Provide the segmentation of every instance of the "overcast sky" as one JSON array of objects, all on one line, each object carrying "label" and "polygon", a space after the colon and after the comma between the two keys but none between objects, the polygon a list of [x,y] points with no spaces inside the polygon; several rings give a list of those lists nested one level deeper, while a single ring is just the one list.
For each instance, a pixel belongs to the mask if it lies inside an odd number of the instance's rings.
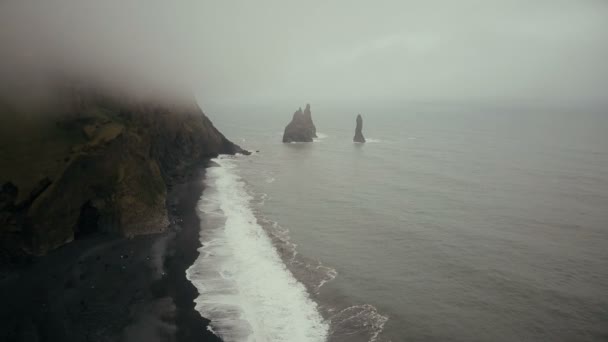
[{"label": "overcast sky", "polygon": [[50,67],[71,69],[81,74],[91,74],[124,82],[188,84],[203,102],[281,103],[331,102],[486,101],[510,101],[605,105],[608,86],[608,0],[562,0],[406,1],[311,0],[221,1],[194,0],[170,1],[3,0],[0,4],[2,63],[0,71],[14,79],[15,70],[42,70]]}]

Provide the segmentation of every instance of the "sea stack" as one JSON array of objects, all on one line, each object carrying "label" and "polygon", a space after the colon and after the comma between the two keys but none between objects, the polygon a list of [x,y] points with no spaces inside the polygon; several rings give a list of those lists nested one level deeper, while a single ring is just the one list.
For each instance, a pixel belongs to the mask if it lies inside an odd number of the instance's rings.
[{"label": "sea stack", "polygon": [[310,128],[312,131],[312,137],[317,139],[316,128],[312,120],[310,106],[310,104],[307,104],[305,108],[303,113],[304,115],[304,119],[306,123]]},{"label": "sea stack", "polygon": [[362,117],[359,113],[356,119],[356,125],[355,134],[353,140],[354,142],[363,143],[366,141],[362,133],[362,126],[363,122]]},{"label": "sea stack", "polygon": [[310,106],[310,104],[307,104],[304,111],[300,108],[294,113],[291,121],[285,128],[283,138],[283,143],[298,142],[311,142],[317,137],[316,132],[316,128],[312,120]]}]

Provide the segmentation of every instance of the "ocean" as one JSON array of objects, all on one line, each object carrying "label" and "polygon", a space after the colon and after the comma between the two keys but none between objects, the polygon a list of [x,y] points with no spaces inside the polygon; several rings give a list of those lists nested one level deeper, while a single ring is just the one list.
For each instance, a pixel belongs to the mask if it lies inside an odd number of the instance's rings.
[{"label": "ocean", "polygon": [[281,144],[282,132],[296,108],[281,107],[237,108],[203,106],[214,123],[231,140],[254,152],[251,156],[222,156],[207,170],[205,190],[197,208],[202,219],[200,256],[186,273],[201,295],[196,301],[199,312],[211,320],[211,329],[229,341],[603,341],[608,339],[608,115],[605,111],[516,108],[464,105],[422,105],[362,110],[365,144],[352,143],[358,109],[312,106],[312,115],[320,137],[313,143]]}]

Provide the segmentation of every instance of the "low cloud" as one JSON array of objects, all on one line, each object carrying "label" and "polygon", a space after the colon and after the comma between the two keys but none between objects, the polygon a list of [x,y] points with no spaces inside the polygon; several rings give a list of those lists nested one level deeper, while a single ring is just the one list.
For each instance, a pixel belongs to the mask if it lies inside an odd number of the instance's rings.
[{"label": "low cloud", "polygon": [[23,93],[24,85],[39,82],[50,74],[65,73],[124,87],[195,93],[204,101],[217,103],[314,102],[501,101],[605,105],[604,93],[608,85],[608,46],[608,4],[603,1],[453,1],[309,1],[305,2],[270,0],[255,2],[241,0],[219,1],[91,0],[4,0],[0,5],[2,59],[0,65],[3,88]]}]

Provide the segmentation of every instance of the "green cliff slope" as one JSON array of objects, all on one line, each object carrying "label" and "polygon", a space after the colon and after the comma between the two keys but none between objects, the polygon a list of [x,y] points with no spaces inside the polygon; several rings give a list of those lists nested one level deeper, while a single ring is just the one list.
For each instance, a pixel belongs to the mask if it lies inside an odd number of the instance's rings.
[{"label": "green cliff slope", "polygon": [[177,104],[166,101],[135,101],[124,98],[103,96],[97,92],[72,89],[58,97],[62,100],[32,112],[22,113],[7,105],[0,105],[2,113],[0,120],[0,258],[23,254],[41,254],[94,231],[102,231],[129,236],[163,231],[168,225],[166,203],[167,185],[173,175],[189,165],[220,154],[232,154],[243,151],[224,137],[195,104]]}]

